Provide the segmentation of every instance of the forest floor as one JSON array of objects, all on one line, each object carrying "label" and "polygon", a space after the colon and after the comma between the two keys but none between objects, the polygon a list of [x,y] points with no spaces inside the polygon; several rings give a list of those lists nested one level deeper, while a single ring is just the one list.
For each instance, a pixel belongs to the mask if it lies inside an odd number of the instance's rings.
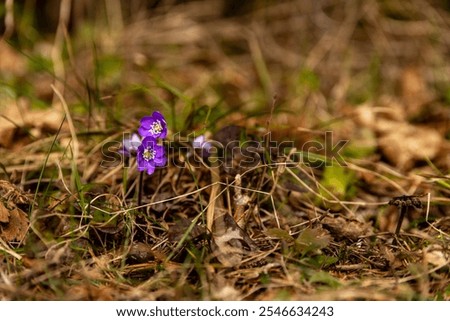
[{"label": "forest floor", "polygon": [[[195,2],[159,7],[127,18],[115,1],[93,20],[80,20],[75,31],[66,32],[67,15],[63,9],[56,32],[39,34],[32,25],[32,10],[5,22],[7,28],[0,46],[0,300],[450,300],[450,9],[427,1],[306,1],[275,1],[234,16],[225,16],[216,2]],[[162,141],[168,160],[166,166],[158,167],[152,175],[138,171],[136,157],[120,154],[122,142],[138,130],[141,118],[159,110],[167,122],[168,134]],[[214,151],[193,147],[194,139],[201,135],[214,145]]]}]

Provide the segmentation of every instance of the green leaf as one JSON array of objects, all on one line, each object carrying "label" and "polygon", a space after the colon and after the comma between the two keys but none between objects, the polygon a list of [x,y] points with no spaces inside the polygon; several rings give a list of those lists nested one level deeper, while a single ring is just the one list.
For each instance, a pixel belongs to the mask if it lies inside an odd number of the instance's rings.
[{"label": "green leaf", "polygon": [[320,255],[315,258],[318,264],[321,268],[329,266],[337,262],[338,260],[338,258],[336,257],[324,255]]},{"label": "green leaf", "polygon": [[321,189],[321,194],[325,196],[325,197],[329,197],[329,193],[324,190],[326,189],[332,193],[336,196],[340,198],[348,198],[355,192],[353,186],[356,181],[355,174],[344,167],[336,165],[331,166],[326,166],[324,170],[322,179],[321,184],[325,189]]},{"label": "green leaf", "polygon": [[295,241],[295,246],[298,251],[304,255],[310,252],[318,250],[328,246],[330,240],[330,236],[324,233],[323,229],[317,229],[307,228],[301,232],[297,239]]},{"label": "green leaf", "polygon": [[290,242],[294,241],[294,239],[287,231],[277,228],[271,228],[266,231],[266,235],[273,238],[279,239]]},{"label": "green leaf", "polygon": [[338,288],[341,284],[338,279],[337,279],[325,271],[318,271],[314,273],[310,277],[309,281],[312,283],[321,283],[329,286],[333,288]]}]

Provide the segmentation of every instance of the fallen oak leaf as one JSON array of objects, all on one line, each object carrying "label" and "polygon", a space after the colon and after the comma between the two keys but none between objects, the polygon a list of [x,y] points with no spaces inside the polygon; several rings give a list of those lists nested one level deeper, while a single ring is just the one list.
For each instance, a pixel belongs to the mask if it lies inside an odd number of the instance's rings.
[{"label": "fallen oak leaf", "polygon": [[329,230],[333,235],[339,239],[342,238],[347,238],[351,240],[356,240],[368,234],[371,228],[369,224],[352,219],[348,219],[338,216],[336,217],[327,217],[323,218],[321,222],[325,229]]},{"label": "fallen oak leaf", "polygon": [[21,242],[25,237],[28,230],[29,221],[26,213],[14,204],[31,204],[32,201],[24,192],[8,181],[0,180],[0,238],[7,242],[10,242],[15,240]]},{"label": "fallen oak leaf", "polygon": [[18,204],[29,204],[33,203],[29,196],[20,189],[18,188],[13,184],[8,181],[4,180],[0,180],[0,198],[5,200],[11,202]]},{"label": "fallen oak leaf", "polygon": [[28,230],[29,222],[27,215],[20,209],[15,207],[11,210],[9,210],[9,218],[8,222],[4,222],[0,223],[0,237],[6,241],[10,242],[15,240],[20,242],[24,239],[26,235]]},{"label": "fallen oak leaf", "polygon": [[374,131],[377,137],[377,144],[383,155],[393,164],[399,168],[405,170],[413,168],[415,161],[432,160],[439,156],[439,155],[446,146],[444,136],[440,131],[433,127],[416,125],[406,122],[404,112],[400,106],[392,105],[388,107],[376,107],[362,106],[356,109],[356,121],[362,126],[367,127]]},{"label": "fallen oak leaf", "polygon": [[0,223],[7,223],[9,222],[10,214],[8,209],[4,206],[2,202],[0,202]]},{"label": "fallen oak leaf", "polygon": [[383,133],[379,139],[378,144],[381,150],[388,160],[398,167],[404,169],[408,169],[412,167],[415,161],[430,159],[434,159],[437,155],[443,143],[443,137],[435,129],[412,125],[406,123],[383,120],[385,121],[379,121],[380,126],[384,125],[390,130]]},{"label": "fallen oak leaf", "polygon": [[216,216],[213,223],[211,247],[216,258],[226,267],[231,267],[238,266],[242,261],[244,257],[252,252],[257,250],[257,247],[248,235],[237,225],[232,216],[223,210],[224,213],[218,213],[218,209],[216,207]]},{"label": "fallen oak leaf", "polygon": [[223,200],[219,197],[221,194],[219,182],[220,182],[219,168],[215,167],[211,167],[211,173],[212,183],[216,183],[212,187],[210,197],[210,202],[207,213],[207,227],[212,233],[211,247],[214,255],[225,267],[231,267],[238,266],[242,261],[244,257],[248,255],[251,251],[255,251],[257,247],[248,235],[239,226],[234,219],[224,208]]}]

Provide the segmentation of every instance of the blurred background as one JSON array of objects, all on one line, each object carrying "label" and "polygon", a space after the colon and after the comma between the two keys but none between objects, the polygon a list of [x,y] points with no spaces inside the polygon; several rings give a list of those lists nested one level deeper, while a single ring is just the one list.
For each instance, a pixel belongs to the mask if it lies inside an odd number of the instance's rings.
[{"label": "blurred background", "polygon": [[[292,112],[301,117],[291,118],[297,126],[313,127],[343,115],[347,107],[367,103],[378,105],[402,104],[409,118],[441,118],[440,110],[423,110],[435,104],[448,104],[450,99],[449,78],[449,2],[434,0],[404,1],[346,1],[332,0],[310,1],[147,1],[29,0],[19,1],[7,0],[0,3],[1,62],[2,91],[15,90],[15,95],[26,97],[31,105],[46,106],[52,101],[53,92],[49,84],[65,87],[65,96],[69,103],[76,102],[82,105],[135,107],[161,104],[145,90],[154,88],[157,79],[177,88],[200,105],[219,105],[223,111],[239,109],[254,114],[267,112],[276,94],[276,109]],[[171,103],[165,92],[155,94]],[[290,120],[280,118],[281,124]]]},{"label": "blurred background", "polygon": [[[310,138],[311,130],[333,129],[339,138],[352,138],[355,143],[368,149],[353,151],[364,154],[384,145],[375,140],[395,123],[376,125],[380,119],[422,125],[433,129],[440,138],[449,138],[450,68],[450,3],[438,0],[392,1],[374,0],[266,1],[149,1],[27,0],[21,1],[5,0],[0,5],[0,32],[3,36],[0,45],[0,81],[1,109],[18,103],[23,110],[44,109],[57,103],[52,85],[62,93],[73,113],[83,119],[76,126],[102,129],[135,127],[128,120],[136,120],[150,109],[159,109],[167,113],[170,126],[174,131],[203,130],[232,122],[255,128],[265,125],[269,113],[274,105],[273,129],[277,138],[304,141]],[[409,167],[407,159],[398,160],[394,154],[384,148],[386,157],[396,165]],[[426,156],[433,159],[439,152],[431,152]],[[87,122],[82,118],[86,113],[90,115]],[[405,128],[405,135],[415,131]]]}]

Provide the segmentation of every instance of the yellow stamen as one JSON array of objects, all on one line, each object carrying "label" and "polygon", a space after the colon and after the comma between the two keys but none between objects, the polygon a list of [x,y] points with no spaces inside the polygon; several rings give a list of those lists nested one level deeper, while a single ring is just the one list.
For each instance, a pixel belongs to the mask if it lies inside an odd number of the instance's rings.
[{"label": "yellow stamen", "polygon": [[156,155],[156,154],[155,150],[154,150],[150,148],[146,148],[143,153],[143,156],[144,160],[148,161],[154,159]]},{"label": "yellow stamen", "polygon": [[161,124],[160,120],[156,120],[158,121],[153,122],[149,131],[151,134],[156,135],[161,133],[163,129],[162,125]]}]

